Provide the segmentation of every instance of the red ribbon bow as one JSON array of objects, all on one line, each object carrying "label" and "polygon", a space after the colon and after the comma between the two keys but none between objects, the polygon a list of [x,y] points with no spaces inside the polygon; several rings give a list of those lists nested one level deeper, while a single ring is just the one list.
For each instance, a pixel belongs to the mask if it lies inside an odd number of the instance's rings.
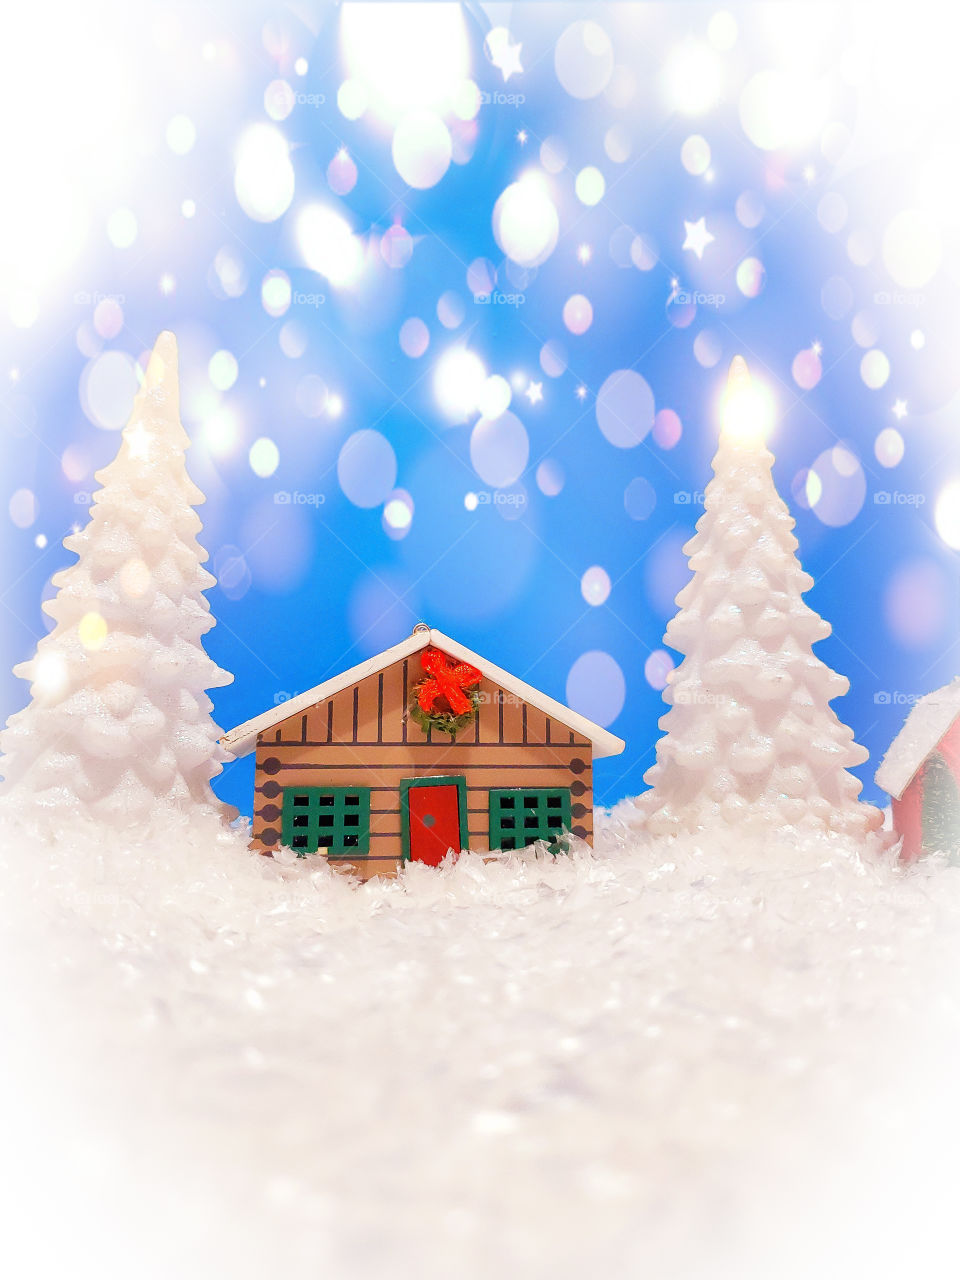
[{"label": "red ribbon bow", "polygon": [[440,650],[433,648],[426,648],[421,655],[421,665],[430,677],[422,681],[417,688],[417,700],[421,710],[428,714],[432,713],[439,699],[444,699],[454,715],[463,715],[473,710],[473,704],[462,690],[478,684],[482,677],[482,672],[467,663],[456,663]]}]

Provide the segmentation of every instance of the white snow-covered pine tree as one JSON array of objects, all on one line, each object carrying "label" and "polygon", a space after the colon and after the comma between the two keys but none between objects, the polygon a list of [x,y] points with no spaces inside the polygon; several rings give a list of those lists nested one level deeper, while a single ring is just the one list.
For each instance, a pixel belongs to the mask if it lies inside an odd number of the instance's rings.
[{"label": "white snow-covered pine tree", "polygon": [[203,525],[193,508],[205,499],[187,475],[184,455],[189,442],[179,418],[177,347],[173,333],[159,336],[115,459],[99,472],[88,524],[63,542],[79,559],[52,579],[58,594],[43,606],[56,627],[38,643],[35,656],[14,671],[31,682],[31,700],[0,735],[0,769],[7,812],[60,825],[74,817],[107,825],[111,831],[160,830],[172,819],[226,819],[233,814],[215,798],[209,784],[226,758],[206,690],[233,681],[205,653],[201,639],[215,624],[204,592],[216,581],[202,566],[207,556],[196,537]]},{"label": "white snow-covered pine tree", "polygon": [[771,477],[773,457],[763,444],[759,395],[741,356],[731,366],[720,441],[696,534],[684,546],[694,578],[677,594],[678,613],[668,625],[664,643],[684,655],[662,695],[670,709],[659,722],[666,735],[657,744],[657,760],[644,777],[653,789],[636,799],[647,831],[664,836],[727,827],[832,832],[863,839],[882,825],[882,814],[858,799],[862,784],[846,770],[865,761],[868,755],[828,704],[850,685],[812,653],[812,645],[830,634],[830,626],[801,600],[814,582],[797,560],[793,521]]}]

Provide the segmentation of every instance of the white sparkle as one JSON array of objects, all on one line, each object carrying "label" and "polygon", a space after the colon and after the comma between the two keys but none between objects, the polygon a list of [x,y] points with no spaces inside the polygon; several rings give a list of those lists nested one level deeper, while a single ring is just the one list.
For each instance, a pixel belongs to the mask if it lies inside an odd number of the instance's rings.
[{"label": "white sparkle", "polygon": [[704,250],[715,238],[707,229],[705,223],[705,217],[701,217],[697,222],[689,222],[684,219],[685,239],[681,249],[693,251],[698,258],[702,260]]},{"label": "white sparkle", "polygon": [[542,382],[535,382],[531,380],[528,385],[524,394],[526,395],[531,405],[541,402],[543,399],[543,386]]},{"label": "white sparkle", "polygon": [[516,138],[520,145],[525,145],[528,140],[528,135],[527,130],[521,129],[516,133]]},{"label": "white sparkle", "polygon": [[508,81],[512,74],[520,73],[524,70],[520,60],[521,42],[511,43],[509,31],[503,27],[496,27],[489,32],[485,41],[485,46],[492,65],[498,68],[502,73],[504,82]]},{"label": "white sparkle", "polygon": [[893,414],[898,420],[902,420],[907,414],[907,402],[903,399],[897,399],[894,404],[892,410]]},{"label": "white sparkle", "polygon": [[815,340],[811,345],[811,349],[814,354],[819,357],[822,353],[823,348],[822,344],[819,340]]},{"label": "white sparkle", "polygon": [[577,255],[578,261],[582,264],[588,263],[592,257],[592,249],[589,244],[583,243],[577,248]]},{"label": "white sparkle", "polygon": [[577,388],[575,393],[578,399],[582,401],[587,397],[587,387],[581,383]]}]

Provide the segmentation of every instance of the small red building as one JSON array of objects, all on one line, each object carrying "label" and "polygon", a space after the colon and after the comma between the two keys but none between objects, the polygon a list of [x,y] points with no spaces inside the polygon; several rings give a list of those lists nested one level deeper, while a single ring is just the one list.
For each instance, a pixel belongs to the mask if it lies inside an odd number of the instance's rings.
[{"label": "small red building", "polygon": [[911,710],[904,725],[887,752],[875,776],[876,783],[891,796],[894,829],[902,838],[900,857],[905,861],[913,861],[925,853],[938,851],[960,856],[960,680],[959,676],[950,684],[920,699]]}]

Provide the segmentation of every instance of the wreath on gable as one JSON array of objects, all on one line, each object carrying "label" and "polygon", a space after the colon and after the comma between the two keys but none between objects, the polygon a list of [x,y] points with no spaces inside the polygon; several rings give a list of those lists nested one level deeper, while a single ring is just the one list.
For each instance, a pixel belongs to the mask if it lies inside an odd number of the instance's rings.
[{"label": "wreath on gable", "polygon": [[471,722],[480,704],[481,694],[478,686],[483,674],[470,664],[455,661],[438,649],[426,648],[421,655],[421,665],[427,674],[413,686],[409,709],[410,716],[425,730],[434,729],[453,737]]}]

